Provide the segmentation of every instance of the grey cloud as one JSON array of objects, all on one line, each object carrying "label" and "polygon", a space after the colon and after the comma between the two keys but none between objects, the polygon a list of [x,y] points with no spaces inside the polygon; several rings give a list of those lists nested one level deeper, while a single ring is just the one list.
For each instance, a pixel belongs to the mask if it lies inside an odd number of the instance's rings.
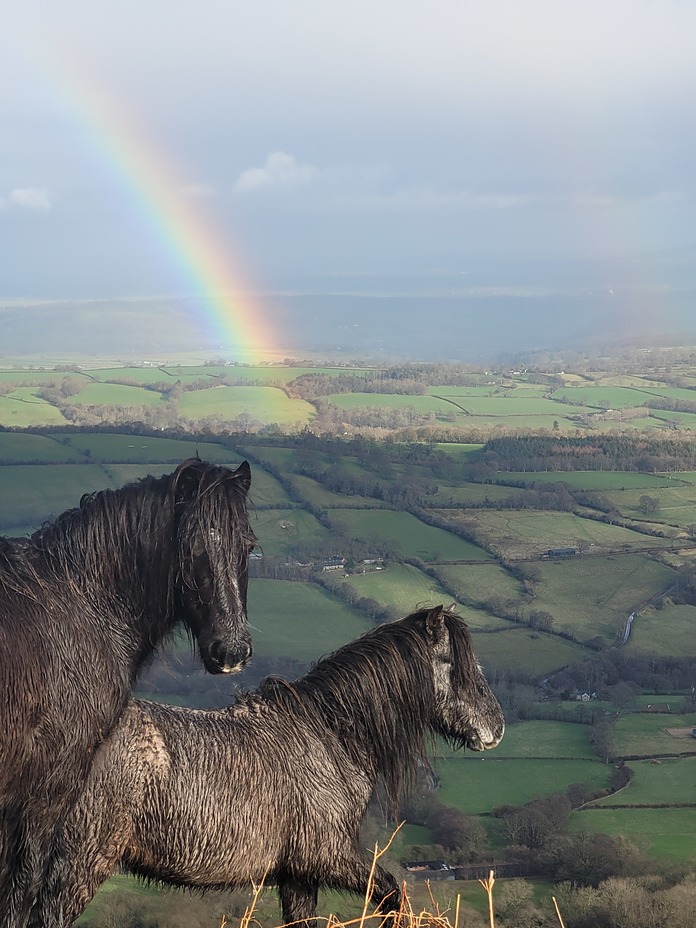
[{"label": "grey cloud", "polygon": [[235,181],[234,190],[238,193],[248,193],[271,188],[286,190],[290,190],[307,185],[316,177],[318,172],[315,166],[298,162],[295,157],[279,150],[268,155],[262,167],[254,167],[244,170]]},{"label": "grey cloud", "polygon": [[25,187],[27,188],[17,188],[11,191],[9,195],[9,201],[15,206],[35,211],[46,212],[50,210],[52,206],[52,197],[47,188]]}]

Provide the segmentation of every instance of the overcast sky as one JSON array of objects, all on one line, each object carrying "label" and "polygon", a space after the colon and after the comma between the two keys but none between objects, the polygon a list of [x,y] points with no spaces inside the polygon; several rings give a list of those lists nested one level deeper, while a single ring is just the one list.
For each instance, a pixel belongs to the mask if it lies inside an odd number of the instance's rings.
[{"label": "overcast sky", "polygon": [[659,284],[668,267],[691,267],[695,250],[696,4],[688,0],[271,0],[59,0],[21,0],[5,10],[0,35],[0,297],[94,297],[181,292],[193,284],[182,268],[188,237],[203,231],[256,286],[270,289],[286,279],[314,279],[336,287],[369,274],[376,288],[382,276],[450,273],[495,287],[522,277],[543,287],[567,268],[620,267],[638,283]]}]

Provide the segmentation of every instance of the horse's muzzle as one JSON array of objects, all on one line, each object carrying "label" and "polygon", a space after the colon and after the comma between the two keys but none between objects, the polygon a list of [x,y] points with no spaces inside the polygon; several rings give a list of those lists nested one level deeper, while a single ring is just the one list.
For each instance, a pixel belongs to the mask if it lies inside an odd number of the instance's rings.
[{"label": "horse's muzzle", "polygon": [[213,674],[232,674],[240,672],[250,661],[252,654],[252,645],[248,642],[240,642],[234,649],[219,642],[213,642],[207,650],[201,649],[201,656],[206,670]]},{"label": "horse's muzzle", "polygon": [[499,734],[494,734],[490,732],[483,733],[475,730],[468,732],[466,738],[466,746],[471,750],[479,752],[495,748],[501,742],[504,732],[504,725]]}]

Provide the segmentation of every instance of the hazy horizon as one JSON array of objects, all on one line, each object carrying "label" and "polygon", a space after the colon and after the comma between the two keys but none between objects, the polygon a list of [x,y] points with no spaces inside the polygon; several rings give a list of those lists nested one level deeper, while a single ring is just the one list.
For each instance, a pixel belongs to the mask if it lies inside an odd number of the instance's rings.
[{"label": "hazy horizon", "polygon": [[[583,329],[572,316],[578,307],[600,325],[594,336],[622,327],[631,338],[651,328],[664,337],[682,330],[686,292],[696,286],[693,91],[696,87],[696,7],[673,0],[589,0],[585,3],[441,0],[432,3],[328,4],[313,0],[255,6],[207,0],[118,4],[108,14],[87,0],[28,0],[8,10],[0,40],[3,75],[0,92],[3,156],[0,172],[0,306],[20,307],[36,301],[188,300],[210,319],[221,313],[215,294],[258,296],[227,328],[251,331],[263,320],[276,343],[313,326],[297,295],[327,295],[320,335],[330,343],[350,311],[337,297],[437,299],[442,327],[468,313],[473,343],[490,345],[486,319],[469,312],[471,299],[523,299],[532,310],[514,332],[531,346],[571,338]],[[431,339],[427,316],[419,328],[416,313],[401,332],[397,308],[382,304],[395,339],[413,356]],[[550,326],[545,301],[553,297],[565,319]],[[373,333],[372,343],[384,351],[389,332]],[[501,351],[512,334],[500,328]]]}]

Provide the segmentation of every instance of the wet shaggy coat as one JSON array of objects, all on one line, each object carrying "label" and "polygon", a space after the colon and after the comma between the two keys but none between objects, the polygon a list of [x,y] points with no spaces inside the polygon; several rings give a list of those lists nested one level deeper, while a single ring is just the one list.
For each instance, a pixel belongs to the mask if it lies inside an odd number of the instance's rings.
[{"label": "wet shaggy coat", "polygon": [[0,928],[23,928],[40,885],[45,879],[55,834],[86,781],[95,750],[117,722],[127,702],[137,671],[179,622],[196,636],[205,666],[214,673],[237,668],[247,661],[251,651],[246,622],[247,557],[253,540],[245,508],[251,473],[246,462],[236,471],[190,459],[166,477],[149,477],[119,489],[90,495],[29,538],[0,540]]},{"label": "wet shaggy coat", "polygon": [[[365,894],[371,864],[358,844],[360,827],[378,778],[393,801],[424,760],[434,734],[479,750],[496,746],[505,728],[501,711],[474,657],[466,626],[440,607],[377,628],[318,663],[305,677],[291,684],[271,677],[256,690],[225,710],[201,711],[132,700],[112,737],[99,750],[87,789],[64,829],[61,870],[46,891],[52,902],[50,926],[71,925],[103,881],[119,867],[141,876],[194,888],[230,888],[264,880],[278,885],[284,922],[313,918],[320,885]],[[374,898],[390,908],[399,906],[398,884],[388,872],[377,867]]]}]

